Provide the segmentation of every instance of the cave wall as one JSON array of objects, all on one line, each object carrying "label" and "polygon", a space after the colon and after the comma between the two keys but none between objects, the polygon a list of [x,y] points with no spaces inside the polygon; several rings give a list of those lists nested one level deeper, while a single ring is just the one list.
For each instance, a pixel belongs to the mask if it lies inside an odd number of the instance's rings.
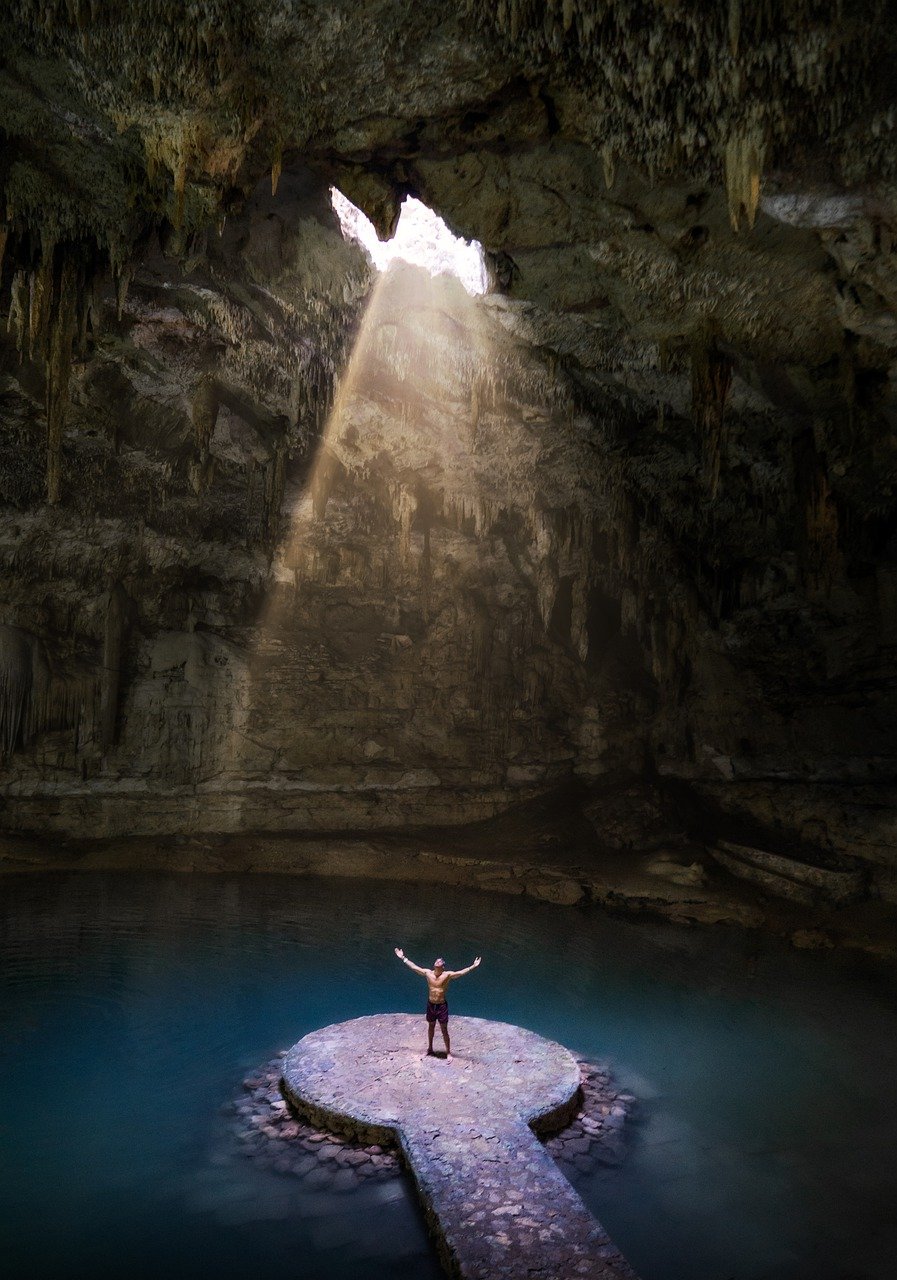
[{"label": "cave wall", "polygon": [[[892,892],[897,606],[894,187],[893,5],[616,3],[329,6],[294,15],[272,4],[207,3],[192,23],[153,3],[137,18],[22,2],[0,80],[5,249],[0,294],[9,325],[0,337],[3,821],[8,828],[81,833],[387,825],[480,817],[570,775],[590,780],[618,767],[686,782],[705,802],[755,823],[769,838],[865,857]],[[341,240],[326,197],[333,181],[389,233],[405,194],[416,194],[487,250],[492,290],[478,304],[409,276],[376,287],[362,252]]]},{"label": "cave wall", "polygon": [[[263,185],[185,281],[155,252],[141,261],[122,306],[111,296],[102,336],[75,370],[60,502],[28,509],[22,491],[7,494],[19,508],[8,550],[5,822],[8,828],[100,836],[157,832],[366,828],[479,819],[575,774],[589,779],[626,756],[639,768],[642,748],[632,711],[644,695],[617,684],[618,667],[628,662],[617,600],[595,596],[596,497],[588,480],[587,424],[534,349],[511,336],[490,305],[471,299],[457,280],[398,266],[376,287],[360,249],[342,240],[324,183],[300,169],[284,173],[277,198]],[[12,367],[6,383],[21,431],[39,416]],[[298,296],[323,312],[326,323],[288,302]],[[31,484],[39,492],[40,449],[34,441]],[[24,663],[42,674],[16,679]]]}]

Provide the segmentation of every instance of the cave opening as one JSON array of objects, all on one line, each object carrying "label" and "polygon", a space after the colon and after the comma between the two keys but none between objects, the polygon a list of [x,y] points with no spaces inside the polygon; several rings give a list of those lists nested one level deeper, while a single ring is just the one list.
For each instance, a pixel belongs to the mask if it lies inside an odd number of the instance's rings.
[{"label": "cave opening", "polygon": [[443,219],[421,201],[411,196],[403,198],[394,234],[386,240],[381,240],[371,220],[335,186],[331,188],[331,201],[345,237],[363,245],[377,270],[384,273],[397,260],[422,267],[433,276],[446,273],[456,276],[470,295],[484,295],[489,285],[482,245],[475,241],[466,241],[451,232]]},{"label": "cave opening", "polygon": [[[435,1132],[441,1097],[461,1112],[477,1019],[512,1022],[574,1054],[541,1151],[528,1128],[492,1162],[481,1113],[450,1129],[483,1175],[458,1226],[477,1257],[454,1268],[478,1279],[552,1269],[539,1230],[563,1236],[554,1272],[632,1279],[891,1280],[897,1248],[894,964],[897,959],[897,118],[893,6],[625,1],[441,5],[214,0],[122,6],[16,0],[0,67],[0,796],[0,1098],[8,1124],[0,1166],[0,1229],[11,1275],[251,1276],[303,1265],[310,1276],[435,1279],[442,1266],[388,1133],[349,1140],[281,1092],[281,1051],[321,1027],[414,1001],[397,961],[447,955],[465,982],[426,990],[432,1031],[452,1003],[452,1060],[428,1055],[424,992],[396,1074],[371,1050],[370,1070],[414,1090]],[[541,1191],[564,1175],[562,1226],[520,1182],[537,1168]]]}]

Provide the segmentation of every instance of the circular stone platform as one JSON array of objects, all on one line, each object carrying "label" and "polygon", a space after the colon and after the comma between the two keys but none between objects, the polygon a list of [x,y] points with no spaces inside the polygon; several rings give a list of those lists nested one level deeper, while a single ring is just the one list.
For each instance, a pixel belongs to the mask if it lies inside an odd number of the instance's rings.
[{"label": "circular stone platform", "polygon": [[288,1052],[282,1072],[287,1091],[306,1114],[343,1132],[372,1141],[392,1136],[411,1106],[432,1109],[434,1090],[438,1092],[437,1110],[456,1119],[505,1108],[542,1131],[562,1127],[578,1108],[581,1079],[578,1062],[566,1048],[517,1026],[474,1018],[452,1017],[449,1025],[453,1043],[453,1061],[422,1056],[427,1045],[425,1018],[408,1014],[388,1014],[360,1018],[312,1032]]},{"label": "circular stone platform", "polygon": [[593,1280],[634,1275],[533,1133],[563,1126],[580,1107],[580,1069],[567,1049],[520,1027],[475,1018],[453,1017],[450,1022],[454,1061],[425,1056],[426,1025],[422,1015],[388,1014],[355,1019],[310,1033],[287,1053],[283,1068],[283,1090],[295,1107],[318,1124],[369,1142],[397,1141],[414,1175],[446,1266],[466,1280],[581,1276]]}]

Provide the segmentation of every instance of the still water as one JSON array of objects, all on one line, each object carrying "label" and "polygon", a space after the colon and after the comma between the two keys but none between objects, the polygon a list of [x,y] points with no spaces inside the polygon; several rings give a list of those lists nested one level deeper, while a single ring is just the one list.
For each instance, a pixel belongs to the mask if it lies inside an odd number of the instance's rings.
[{"label": "still water", "polygon": [[391,954],[398,944],[419,964],[441,953],[454,968],[483,953],[483,967],[452,988],[454,1012],[518,1022],[611,1066],[640,1100],[624,1167],[580,1179],[576,1186],[645,1280],[893,1280],[897,1272],[897,970],[847,954],[797,952],[749,932],[687,929],[504,897],[450,890],[278,877],[146,876],[130,874],[4,877],[0,882],[0,1250],[4,1275],[31,1280],[164,1276],[172,1280],[274,1276],[434,1280],[439,1274],[410,1185],[403,1179],[342,1193],[314,1193],[235,1154],[221,1110],[247,1072],[315,1027],[363,1014],[424,1008],[424,985]]}]

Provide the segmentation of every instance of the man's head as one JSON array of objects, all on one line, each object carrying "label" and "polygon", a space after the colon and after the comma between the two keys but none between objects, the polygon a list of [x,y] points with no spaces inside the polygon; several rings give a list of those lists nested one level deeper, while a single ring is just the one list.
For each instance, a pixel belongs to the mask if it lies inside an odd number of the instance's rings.
[{"label": "man's head", "polygon": [[434,963],[433,967],[436,972],[444,970],[445,966],[445,962],[443,958],[437,958]]}]

